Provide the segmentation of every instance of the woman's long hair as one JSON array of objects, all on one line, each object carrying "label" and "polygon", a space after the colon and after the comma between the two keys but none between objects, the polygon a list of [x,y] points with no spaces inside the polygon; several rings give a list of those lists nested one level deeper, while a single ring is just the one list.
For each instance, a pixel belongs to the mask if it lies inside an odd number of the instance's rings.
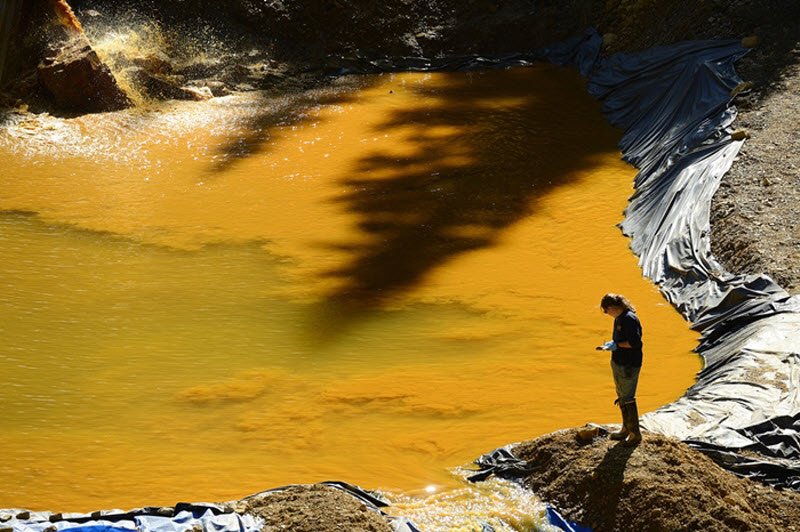
[{"label": "woman's long hair", "polygon": [[635,313],[635,308],[632,304],[628,299],[621,295],[612,293],[607,293],[609,294],[604,295],[602,299],[600,304],[602,309],[607,309],[612,306],[617,306],[628,310]]}]

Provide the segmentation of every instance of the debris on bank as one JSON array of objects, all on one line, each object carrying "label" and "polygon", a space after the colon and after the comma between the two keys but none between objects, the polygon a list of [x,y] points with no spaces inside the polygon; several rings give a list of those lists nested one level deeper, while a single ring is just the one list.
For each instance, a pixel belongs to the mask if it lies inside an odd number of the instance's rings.
[{"label": "debris on bank", "polygon": [[355,486],[342,482],[324,482],[311,485],[292,485],[255,494],[240,500],[221,503],[180,503],[173,507],[148,507],[126,511],[120,510],[102,510],[85,514],[71,513],[36,512],[20,509],[0,510],[0,532],[136,532],[275,532],[285,530],[315,532],[420,532],[413,524],[401,517],[388,516],[380,509],[389,505],[385,501]]}]

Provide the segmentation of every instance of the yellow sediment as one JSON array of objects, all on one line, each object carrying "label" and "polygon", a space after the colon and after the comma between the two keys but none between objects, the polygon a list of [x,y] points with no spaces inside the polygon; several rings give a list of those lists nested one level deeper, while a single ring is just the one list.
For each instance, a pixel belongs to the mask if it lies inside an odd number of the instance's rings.
[{"label": "yellow sediment", "polygon": [[642,413],[678,398],[691,383],[700,365],[688,326],[642,275],[618,228],[634,174],[614,148],[620,134],[607,124],[573,72],[544,66],[478,73],[402,74],[344,79],[330,89],[280,98],[257,94],[42,123],[35,137],[9,127],[0,137],[0,194],[1,319],[6,350],[0,360],[0,446],[4,451],[0,506],[71,511],[169,504],[182,500],[228,500],[283,484],[342,479],[369,488],[409,491],[455,483],[448,471],[500,445],[587,422],[619,422],[607,356],[593,349],[610,336],[611,323],[597,305],[605,291],[622,292],[636,304],[645,329],[645,361],[638,394]]}]

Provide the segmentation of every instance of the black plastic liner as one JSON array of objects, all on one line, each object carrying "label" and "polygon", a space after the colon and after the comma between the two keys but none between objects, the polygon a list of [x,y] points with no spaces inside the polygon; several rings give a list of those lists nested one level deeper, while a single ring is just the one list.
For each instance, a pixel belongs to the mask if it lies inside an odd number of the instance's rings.
[{"label": "black plastic liner", "polygon": [[[692,41],[656,47],[637,54],[618,54],[601,58],[602,38],[592,29],[579,36],[531,53],[436,58],[338,59],[337,75],[402,71],[460,71],[521,66],[543,61],[576,67],[587,80],[589,93],[601,100],[609,122],[625,131],[619,145],[625,160],[639,169],[621,230],[628,236],[643,272],[702,336],[696,351],[706,360],[697,382],[678,400],[642,417],[643,427],[692,444],[734,473],[800,492],[800,296],[792,297],[766,275],[735,275],[727,271],[710,255],[710,205],[721,179],[733,163],[744,141],[732,139],[729,128],[738,114],[731,101],[744,88],[733,64],[748,52],[738,40]],[[525,470],[502,452],[480,467],[519,474]]]},{"label": "black plastic liner", "polygon": [[800,491],[800,333],[800,298],[790,296],[767,276],[738,276],[728,273],[710,254],[709,213],[712,198],[724,173],[730,168],[743,142],[731,140],[729,127],[737,113],[731,102],[741,82],[732,64],[747,52],[738,41],[705,41],[658,47],[633,56],[619,54],[603,60],[589,81],[589,92],[603,100],[603,109],[611,122],[626,131],[620,144],[625,159],[640,168],[622,229],[632,239],[631,246],[644,272],[703,336],[697,350],[706,362],[696,384],[679,400],[643,417],[644,427],[690,442],[732,472]]},{"label": "black plastic liner", "polygon": [[589,30],[584,34],[560,43],[554,44],[546,48],[526,53],[511,53],[488,55],[472,55],[450,56],[439,58],[411,57],[391,57],[375,59],[360,56],[332,58],[328,67],[333,76],[353,74],[372,74],[394,72],[468,71],[531,65],[540,62],[548,62],[560,65],[568,65],[577,68],[583,76],[588,76],[595,67],[600,56],[602,40],[595,30]]},{"label": "black plastic liner", "polygon": [[[748,51],[737,41],[694,41],[653,48],[637,55],[618,54],[600,59],[600,37],[592,29],[584,35],[527,57],[576,66],[588,79],[588,91],[603,102],[603,110],[610,122],[625,131],[619,145],[624,159],[640,169],[621,229],[628,235],[644,275],[653,281],[667,298],[702,336],[697,350],[706,361],[696,383],[678,400],[642,417],[643,427],[691,444],[734,473],[774,485],[800,491],[800,296],[792,297],[766,275],[731,275],[710,255],[709,216],[712,197],[744,142],[732,139],[729,127],[738,113],[731,102],[743,87],[732,65]],[[477,462],[484,471],[514,477],[525,473],[525,466],[513,460],[513,447],[484,456]]]}]

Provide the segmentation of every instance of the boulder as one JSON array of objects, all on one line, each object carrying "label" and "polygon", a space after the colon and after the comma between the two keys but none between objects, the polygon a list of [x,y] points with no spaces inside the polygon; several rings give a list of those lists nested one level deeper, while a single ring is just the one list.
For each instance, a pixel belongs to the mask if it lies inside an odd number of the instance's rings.
[{"label": "boulder", "polygon": [[183,93],[180,88],[185,78],[173,75],[159,74],[140,67],[133,67],[126,70],[126,74],[137,88],[150,98],[162,100],[169,99],[183,99]]},{"label": "boulder", "polygon": [[224,82],[216,80],[208,80],[204,82],[205,86],[209,88],[211,92],[214,97],[218,97],[227,95],[231,92],[228,87]]},{"label": "boulder", "polygon": [[208,86],[195,87],[189,86],[180,87],[184,94],[184,99],[192,99],[198,101],[203,101],[211,99],[214,97],[212,90]]},{"label": "boulder", "polygon": [[184,77],[177,75],[157,74],[138,67],[133,67],[127,71],[134,84],[139,88],[150,98],[158,100],[207,100],[214,97],[212,89],[204,85],[186,86]]},{"label": "boulder", "polygon": [[38,78],[41,84],[53,97],[59,106],[67,110],[97,112],[118,110],[131,106],[131,101],[117,83],[109,68],[101,60],[83,35],[76,35],[74,38],[51,45],[38,67]]},{"label": "boulder", "polygon": [[133,58],[132,63],[135,65],[152,74],[168,75],[173,73],[173,65],[169,57],[162,52],[157,52],[155,53],[151,53],[145,56],[141,56]]},{"label": "boulder", "polygon": [[209,91],[210,97],[217,97],[229,95],[231,92],[227,84],[221,81],[211,79],[213,80],[190,80],[183,88],[189,88],[198,89],[203,92]]}]

